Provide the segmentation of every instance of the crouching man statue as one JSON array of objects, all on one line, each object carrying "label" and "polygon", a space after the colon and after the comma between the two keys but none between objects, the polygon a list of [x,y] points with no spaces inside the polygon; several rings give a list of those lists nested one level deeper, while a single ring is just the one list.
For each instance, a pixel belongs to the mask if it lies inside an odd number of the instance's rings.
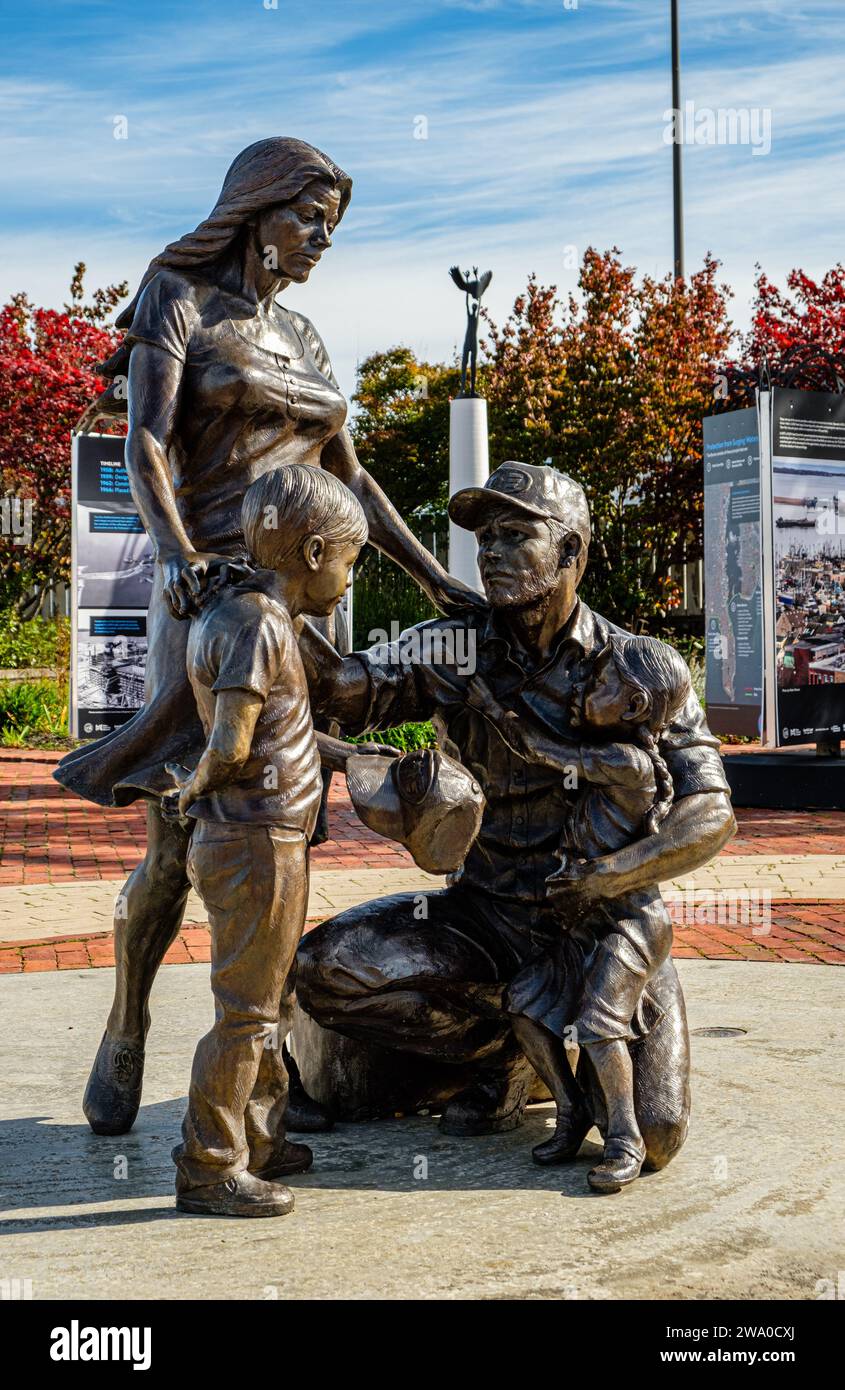
[{"label": "crouching man statue", "polygon": [[[433,1107],[447,1135],[478,1135],[517,1127],[538,1077],[525,1054],[512,988],[536,959],[560,959],[560,933],[593,924],[565,959],[581,962],[581,998],[569,979],[572,1017],[626,1018],[591,1042],[627,1042],[618,1086],[634,1091],[629,1129],[637,1138],[620,1149],[604,1176],[617,1191],[616,1175],[665,1166],[685,1141],[689,1111],[689,1048],[683,995],[668,949],[672,931],[653,955],[621,918],[642,902],[655,922],[662,910],[657,885],[707,862],[736,831],[716,741],[709,732],[698,700],[689,687],[647,743],[662,791],[661,814],[645,818],[637,836],[590,855],[570,836],[603,829],[573,809],[589,805],[559,765],[584,736],[576,711],[607,652],[634,639],[579,601],[576,590],[586,568],[591,523],[585,494],[575,481],[552,468],[510,462],[495,470],[484,487],[456,494],[449,507],[452,520],[475,531],[487,608],[420,625],[394,643],[342,658],[327,647],[304,653],[313,700],[353,733],[432,717],[442,749],[458,758],[478,781],[487,800],[481,827],[461,870],[444,889],[425,895],[397,894],[353,908],[322,924],[304,940],[298,952],[296,1054],[308,1092],[341,1117],[370,1116]],[[555,1138],[534,1152],[538,1163],[573,1158],[594,1119],[601,1125],[615,1082],[592,1063],[596,1049],[581,1046],[577,1086],[557,1087],[545,1076],[559,1107]],[[504,711],[545,750],[541,758],[527,755],[528,739],[505,738],[495,723]],[[600,991],[599,1007],[584,1007],[589,990]]]}]

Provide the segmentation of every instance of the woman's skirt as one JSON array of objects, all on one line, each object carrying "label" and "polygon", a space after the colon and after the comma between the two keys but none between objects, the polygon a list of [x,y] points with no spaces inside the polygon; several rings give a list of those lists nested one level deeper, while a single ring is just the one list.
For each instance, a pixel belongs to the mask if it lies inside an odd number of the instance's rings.
[{"label": "woman's skirt", "polygon": [[164,766],[169,760],[194,768],[204,747],[204,736],[186,667],[186,653],[191,621],[174,617],[164,599],[161,567],[157,567],[147,618],[147,657],[145,677],[145,705],[125,724],[108,735],[69,753],[58,765],[53,775],[62,785],[82,797],[105,806],[123,806],[140,797],[156,798],[174,785]]}]

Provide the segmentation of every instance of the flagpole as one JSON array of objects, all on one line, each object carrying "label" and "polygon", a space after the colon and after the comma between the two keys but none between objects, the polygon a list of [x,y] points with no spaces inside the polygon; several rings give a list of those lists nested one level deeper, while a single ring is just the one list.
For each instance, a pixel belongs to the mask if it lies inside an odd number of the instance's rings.
[{"label": "flagpole", "polygon": [[673,202],[674,224],[674,276],[683,279],[684,273],[682,166],[683,116],[681,105],[680,71],[679,0],[670,0],[671,8],[672,88],[672,106],[675,113],[675,138],[673,142]]}]

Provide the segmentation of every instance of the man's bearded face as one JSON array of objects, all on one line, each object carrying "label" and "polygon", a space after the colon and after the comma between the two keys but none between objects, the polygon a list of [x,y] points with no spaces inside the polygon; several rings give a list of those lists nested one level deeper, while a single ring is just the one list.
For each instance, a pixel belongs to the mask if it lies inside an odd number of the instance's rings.
[{"label": "man's bearded face", "polygon": [[476,531],[479,569],[488,602],[495,608],[519,608],[531,606],[558,587],[562,576],[560,565],[560,539],[545,520],[521,514],[512,509],[503,509]]}]

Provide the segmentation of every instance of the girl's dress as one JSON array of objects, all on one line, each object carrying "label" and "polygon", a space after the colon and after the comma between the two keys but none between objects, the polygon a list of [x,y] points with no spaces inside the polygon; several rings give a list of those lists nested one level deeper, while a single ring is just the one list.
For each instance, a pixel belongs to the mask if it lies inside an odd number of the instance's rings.
[{"label": "girl's dress", "polygon": [[[504,999],[507,1011],[533,1019],[559,1037],[580,1044],[615,1039],[631,1041],[648,1033],[663,1014],[647,985],[670,952],[672,939],[671,919],[657,887],[591,905],[586,915],[575,901],[567,908],[561,898],[557,934],[527,963],[511,983]],[[570,758],[557,742],[553,758],[576,768],[579,780],[588,783],[570,807],[561,839],[566,851],[592,860],[632,843],[642,835],[644,818],[653,804],[656,788],[653,764],[646,751],[633,744],[573,745]]]}]

